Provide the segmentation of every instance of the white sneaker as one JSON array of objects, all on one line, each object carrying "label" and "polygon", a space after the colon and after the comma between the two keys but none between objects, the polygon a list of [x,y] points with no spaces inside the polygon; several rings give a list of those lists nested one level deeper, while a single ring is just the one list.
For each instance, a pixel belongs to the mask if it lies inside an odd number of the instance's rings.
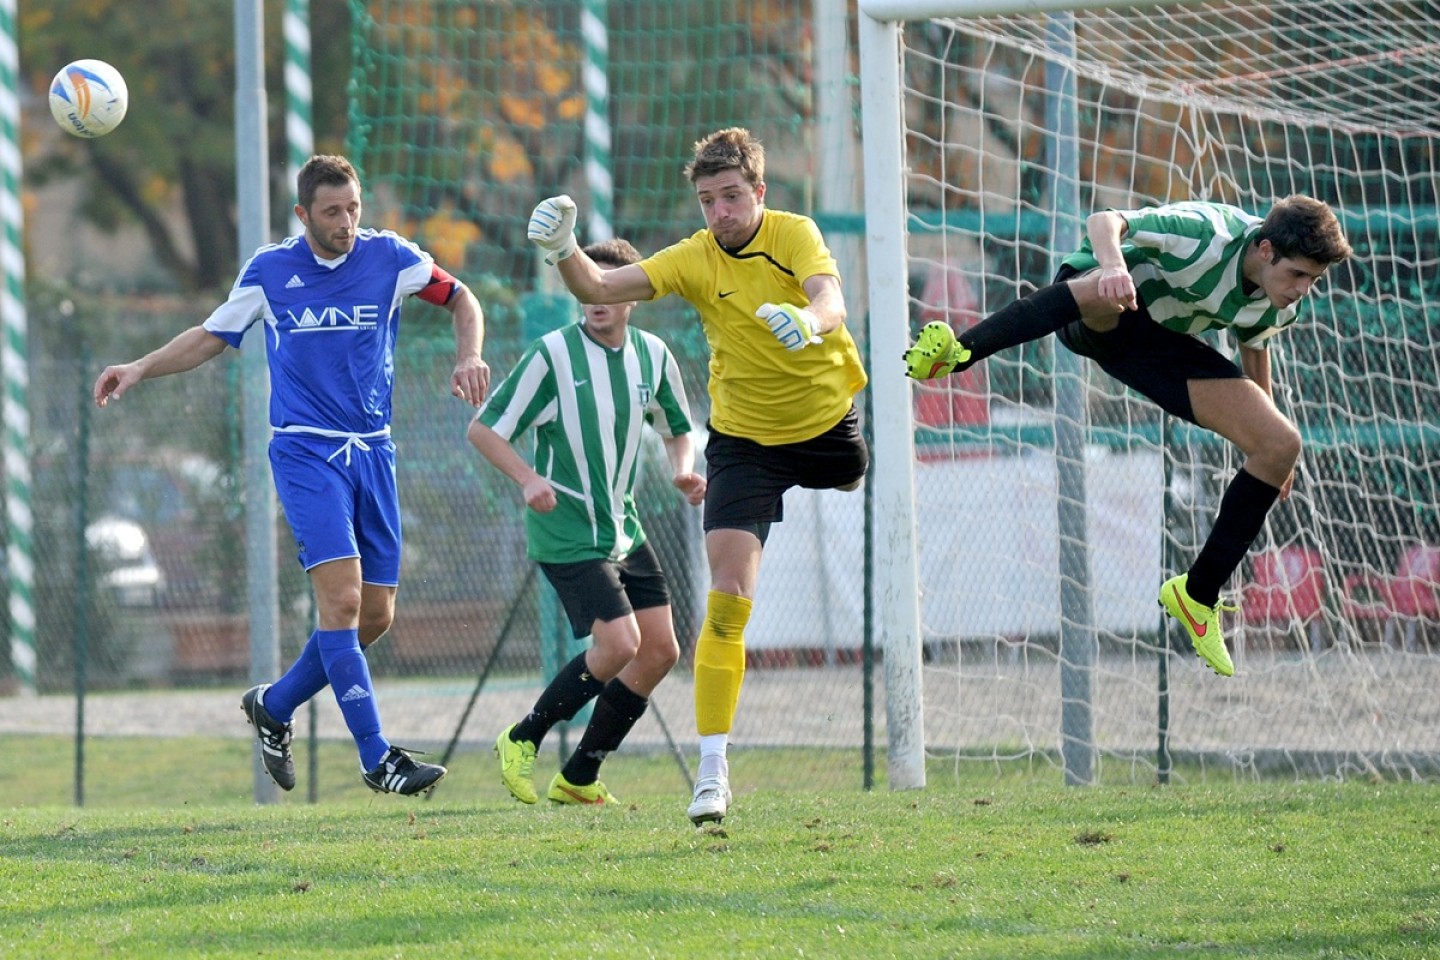
[{"label": "white sneaker", "polygon": [[720,822],[725,818],[732,795],[725,775],[703,777],[697,781],[692,801],[687,811],[688,818],[697,826],[706,822]]}]

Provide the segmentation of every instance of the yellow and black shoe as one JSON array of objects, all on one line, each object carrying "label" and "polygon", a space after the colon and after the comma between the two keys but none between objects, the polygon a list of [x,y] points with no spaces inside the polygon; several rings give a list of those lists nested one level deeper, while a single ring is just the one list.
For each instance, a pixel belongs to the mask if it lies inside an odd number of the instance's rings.
[{"label": "yellow and black shoe", "polygon": [[536,745],[528,741],[515,742],[510,735],[516,724],[512,724],[504,729],[497,738],[494,750],[500,762],[502,783],[517,800],[527,804],[534,804],[539,800],[533,782],[533,771],[537,753]]},{"label": "yellow and black shoe", "polygon": [[547,796],[552,802],[570,805],[602,805],[618,803],[617,799],[612,795],[601,781],[597,780],[593,784],[583,785],[571,784],[561,773],[557,773],[551,781]]},{"label": "yellow and black shoe", "polygon": [[1234,675],[1234,666],[1225,644],[1221,629],[1221,611],[1239,608],[1220,604],[1207,606],[1194,601],[1187,592],[1188,574],[1183,574],[1163,582],[1158,600],[1163,608],[1185,628],[1196,654],[1219,675],[1229,677]]},{"label": "yellow and black shoe", "polygon": [[956,366],[969,360],[972,352],[958,343],[949,324],[942,321],[932,321],[924,326],[916,343],[904,353],[907,377],[918,380],[928,380],[945,376],[953,372]]}]

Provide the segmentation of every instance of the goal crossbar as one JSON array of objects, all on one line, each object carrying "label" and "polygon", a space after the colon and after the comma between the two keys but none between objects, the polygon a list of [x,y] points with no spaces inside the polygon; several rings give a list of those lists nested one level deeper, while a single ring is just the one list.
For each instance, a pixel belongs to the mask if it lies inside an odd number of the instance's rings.
[{"label": "goal crossbar", "polygon": [[1128,0],[1121,2],[1114,0],[860,0],[859,9],[866,16],[878,21],[895,21],[920,20],[939,17],[960,19],[974,17],[1040,13],[1107,7],[1140,8],[1168,3],[1175,4],[1178,0]]}]

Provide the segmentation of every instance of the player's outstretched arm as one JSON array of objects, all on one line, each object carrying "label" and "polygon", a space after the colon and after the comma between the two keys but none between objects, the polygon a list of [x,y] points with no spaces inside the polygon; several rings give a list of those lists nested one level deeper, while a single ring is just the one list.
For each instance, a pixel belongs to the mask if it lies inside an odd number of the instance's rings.
[{"label": "player's outstretched arm", "polygon": [[156,350],[130,363],[108,366],[99,376],[93,387],[93,399],[98,407],[105,407],[111,399],[119,400],[127,390],[140,381],[188,371],[218,356],[226,347],[225,341],[206,330],[201,324],[184,331]]},{"label": "player's outstretched arm", "polygon": [[573,255],[578,248],[574,231],[577,215],[577,208],[573,199],[567,195],[560,195],[542,200],[533,210],[527,229],[528,238],[546,251],[545,260],[547,264],[555,265]]},{"label": "player's outstretched arm", "polygon": [[571,293],[585,304],[609,304],[653,299],[655,291],[645,270],[634,264],[603,271],[576,243],[574,232],[576,211],[574,200],[564,195],[546,199],[536,206],[529,222],[526,235],[546,253],[546,262],[557,266],[562,279]]}]

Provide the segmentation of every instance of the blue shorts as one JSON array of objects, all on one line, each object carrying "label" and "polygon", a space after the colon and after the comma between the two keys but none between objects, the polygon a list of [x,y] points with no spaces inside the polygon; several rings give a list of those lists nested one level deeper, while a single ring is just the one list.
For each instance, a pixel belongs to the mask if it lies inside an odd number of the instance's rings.
[{"label": "blue shorts", "polygon": [[383,586],[399,586],[402,541],[395,463],[395,445],[387,438],[367,441],[369,451],[353,446],[345,452],[343,440],[290,434],[273,436],[269,452],[277,495],[298,546],[298,560],[306,570],[335,559],[359,557],[363,582]]}]

